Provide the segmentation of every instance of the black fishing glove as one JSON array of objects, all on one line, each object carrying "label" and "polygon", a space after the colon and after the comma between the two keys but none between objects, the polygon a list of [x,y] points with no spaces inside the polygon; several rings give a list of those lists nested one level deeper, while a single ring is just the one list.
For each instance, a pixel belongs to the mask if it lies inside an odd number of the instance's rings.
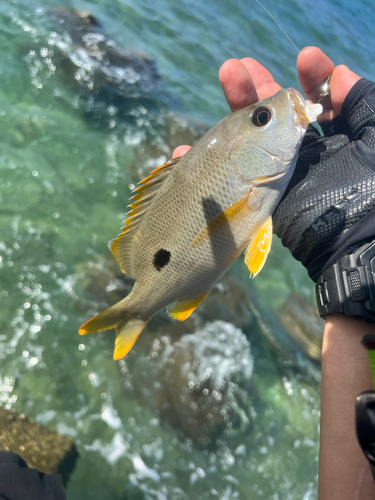
[{"label": "black fishing glove", "polygon": [[61,474],[45,474],[34,468],[29,468],[24,460],[16,453],[0,451],[0,500],[66,500],[66,497],[63,485]]},{"label": "black fishing glove", "polygon": [[318,306],[323,317],[332,312],[343,313],[364,318],[375,323],[375,290],[373,276],[375,270],[375,238],[375,83],[362,79],[355,84],[348,94],[342,106],[341,116],[321,124],[324,138],[310,125],[301,148],[296,168],[286,192],[273,217],[274,229],[284,245],[290,249],[294,257],[306,267],[310,276],[317,284]]}]

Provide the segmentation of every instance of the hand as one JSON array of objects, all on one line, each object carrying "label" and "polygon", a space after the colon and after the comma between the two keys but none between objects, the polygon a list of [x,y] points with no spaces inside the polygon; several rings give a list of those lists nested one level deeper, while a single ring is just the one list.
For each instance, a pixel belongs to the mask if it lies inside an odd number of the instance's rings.
[{"label": "hand", "polygon": [[[274,227],[284,244],[290,248],[294,256],[303,261],[313,279],[317,278],[323,269],[366,240],[374,241],[375,229],[375,121],[375,85],[365,81],[358,82],[360,78],[344,66],[337,66],[318,48],[310,47],[301,51],[296,62],[300,81],[307,98],[311,98],[313,89],[332,73],[330,82],[332,108],[321,115],[320,120],[325,136],[321,137],[313,127],[309,128],[302,146],[296,169],[286,193],[273,216]],[[358,445],[354,428],[354,400],[358,393],[372,386],[370,370],[360,340],[363,334],[371,332],[373,327],[364,322],[335,314],[328,316],[325,330],[322,357],[322,407],[319,480],[319,499],[326,500],[361,498],[374,498],[374,486],[369,467]],[[229,60],[220,69],[220,79],[227,99],[233,111],[273,94],[280,88],[268,71],[253,59]],[[184,154],[190,147],[181,145],[175,152],[175,157]],[[347,205],[339,202],[349,194],[352,199]],[[315,222],[323,222],[317,232],[312,229]]]},{"label": "hand", "polygon": [[[251,58],[245,58],[241,60],[233,59],[227,60],[220,69],[219,76],[226,98],[233,112],[257,101],[275,94],[281,87],[274,79],[270,72],[258,62]],[[331,82],[331,99],[334,110],[324,113],[318,121],[330,120],[340,114],[342,104],[349,90],[361,78],[342,65],[335,67],[332,61],[319,49],[315,47],[307,47],[300,52],[297,61],[297,68],[300,81],[307,98],[311,99],[311,91],[332,73]],[[173,156],[178,157],[184,155],[191,147],[184,144],[175,149]]]},{"label": "hand", "polygon": [[[363,127],[356,130],[355,118],[350,123],[339,117],[345,98],[354,85],[359,81],[360,77],[342,65],[335,67],[333,62],[317,47],[308,47],[300,52],[297,61],[297,68],[300,81],[307,98],[312,97],[313,89],[331,74],[330,84],[332,109],[325,111],[319,119],[326,137],[321,137],[314,127],[310,127],[303,143],[296,169],[286,192],[273,217],[275,232],[298,260],[306,266],[312,279],[316,280],[322,270],[330,265],[347,251],[349,243],[353,243],[351,227],[360,220],[371,210],[373,193],[366,189],[366,183],[371,181],[361,168],[362,160],[358,160],[358,155],[353,157],[353,147],[362,156],[363,141],[353,141],[353,132],[363,134]],[[270,72],[254,59],[246,58],[240,61],[233,59],[226,61],[220,69],[220,79],[227,99],[233,111],[273,94],[281,88],[274,80]],[[361,181],[361,202],[346,207],[325,225],[324,216],[333,206],[342,203],[342,193],[348,193]],[[181,146],[175,150],[174,156],[180,156],[188,150],[189,146]],[[352,113],[356,103],[348,102],[345,108],[345,119],[348,112]],[[319,217],[323,219],[320,227],[312,229],[313,224]],[[347,241],[340,238],[345,232]],[[361,243],[357,238],[353,244]],[[335,241],[337,247],[331,247]],[[372,161],[375,166],[375,156]]]}]

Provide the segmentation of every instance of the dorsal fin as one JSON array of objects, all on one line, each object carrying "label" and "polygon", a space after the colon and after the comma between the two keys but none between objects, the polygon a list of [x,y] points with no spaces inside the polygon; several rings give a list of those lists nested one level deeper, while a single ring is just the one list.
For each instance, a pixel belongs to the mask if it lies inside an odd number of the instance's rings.
[{"label": "dorsal fin", "polygon": [[128,217],[125,221],[125,225],[121,234],[109,243],[110,249],[122,271],[132,277],[133,272],[131,262],[131,244],[136,231],[142,220],[143,216],[158,190],[160,186],[164,181],[169,173],[178,162],[180,158],[173,158],[173,159],[152,171],[150,175],[141,181],[136,189],[133,190],[134,196],[130,199],[134,201],[129,207],[131,210],[127,213]]}]

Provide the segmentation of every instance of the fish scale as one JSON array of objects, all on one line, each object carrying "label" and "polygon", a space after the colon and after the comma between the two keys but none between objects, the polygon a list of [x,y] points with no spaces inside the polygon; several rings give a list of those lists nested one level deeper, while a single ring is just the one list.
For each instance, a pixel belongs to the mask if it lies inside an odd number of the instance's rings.
[{"label": "fish scale", "polygon": [[[212,257],[209,243],[204,252],[205,265],[200,265],[202,249],[194,248],[186,253],[186,240],[192,242],[196,235],[207,223],[202,206],[199,201],[205,198],[219,199],[219,204],[225,207],[229,206],[239,198],[235,189],[222,188],[230,181],[230,176],[220,173],[216,165],[216,173],[211,174],[211,178],[214,182],[209,185],[202,182],[197,184],[190,183],[190,189],[179,191],[167,185],[173,183],[174,172],[163,187],[163,191],[156,195],[154,204],[147,216],[142,229],[148,236],[147,240],[134,246],[134,252],[137,256],[135,267],[142,269],[138,279],[152,279],[156,281],[159,277],[152,264],[152,256],[162,246],[172,252],[171,264],[165,271],[164,279],[168,286],[169,295],[164,288],[162,293],[154,292],[152,297],[145,297],[149,304],[154,303],[157,310],[177,298],[174,283],[181,280],[185,283],[183,293],[187,295],[197,290],[203,292],[202,288],[212,273]],[[170,228],[177,224],[182,224],[183,213],[174,213],[172,218],[164,218],[160,220],[159,214],[161,210],[172,214],[173,207],[179,205],[192,206],[196,209],[190,212],[189,223],[184,228],[184,232],[171,232]],[[194,165],[190,165],[189,157],[183,159],[189,166],[188,175],[195,178]],[[208,174],[205,170],[200,172],[200,166],[196,164],[196,170],[200,176]],[[194,274],[194,265],[197,261],[199,265],[198,272]],[[174,256],[179,265],[174,266]],[[148,231],[148,227],[155,228],[152,232]],[[228,257],[224,247],[223,256]],[[190,280],[186,280],[189,275]]]},{"label": "fish scale", "polygon": [[179,159],[174,159],[155,170],[136,189],[133,203],[122,232],[111,244],[111,250],[122,270],[136,279],[130,294],[120,302],[86,322],[78,333],[84,334],[116,327],[115,359],[120,359],[129,351],[152,316],[165,306],[172,317],[184,321],[207,295],[214,284],[246,248],[245,260],[251,275],[255,276],[262,268],[269,252],[272,238],[272,214],[288,183],[295,165],[299,148],[308,123],[315,120],[322,108],[307,101],[295,90],[288,89],[232,114],[222,120],[209,130],[186,155]]}]

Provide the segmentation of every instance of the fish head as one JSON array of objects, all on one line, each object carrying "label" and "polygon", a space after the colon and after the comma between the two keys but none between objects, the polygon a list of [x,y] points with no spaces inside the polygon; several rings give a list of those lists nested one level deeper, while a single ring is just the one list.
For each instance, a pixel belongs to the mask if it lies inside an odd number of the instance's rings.
[{"label": "fish head", "polygon": [[265,183],[275,182],[282,179],[284,183],[289,180],[294,168],[302,141],[309,123],[313,122],[322,111],[322,106],[305,100],[297,90],[289,88],[281,90],[273,96],[269,97],[247,107],[233,114],[231,119],[228,123],[232,137],[228,144],[228,159],[231,164],[241,171],[244,183],[256,186]]}]

